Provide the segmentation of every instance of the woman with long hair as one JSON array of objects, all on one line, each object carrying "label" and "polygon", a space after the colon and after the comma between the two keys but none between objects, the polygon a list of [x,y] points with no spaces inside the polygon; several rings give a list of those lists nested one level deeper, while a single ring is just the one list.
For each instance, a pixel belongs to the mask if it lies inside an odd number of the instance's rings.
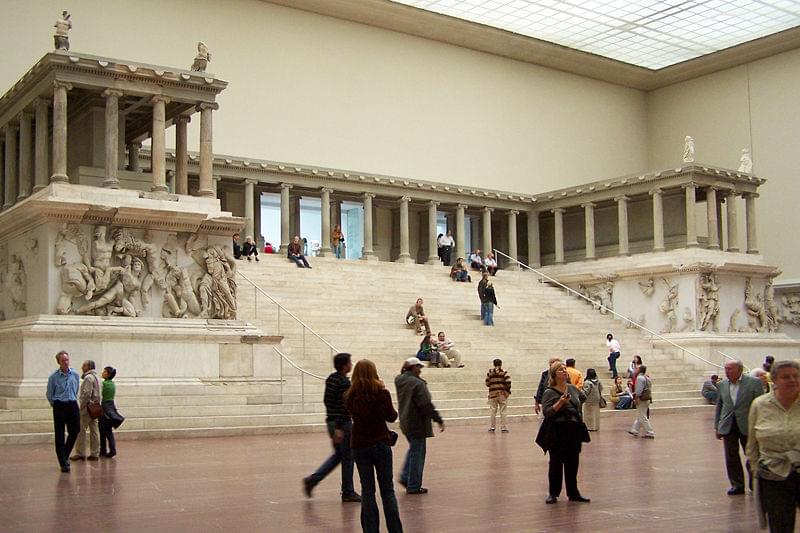
[{"label": "woman with long hair", "polygon": [[392,462],[392,438],[386,422],[394,422],[398,415],[392,404],[391,395],[379,377],[374,363],[366,359],[362,359],[356,364],[351,377],[351,386],[344,395],[345,405],[353,420],[351,436],[351,446],[358,471],[362,488],[361,521],[363,533],[378,533],[380,529],[380,520],[375,493],[375,484],[376,476],[380,490],[387,530],[391,533],[402,533],[402,526],[393,485]]},{"label": "woman with long hair", "polygon": [[584,420],[589,431],[595,431],[599,430],[601,401],[603,388],[601,383],[594,368],[589,368],[583,384],[583,391],[587,398],[583,406],[583,412]]},{"label": "woman with long hair", "polygon": [[419,347],[416,357],[422,361],[426,361],[431,366],[439,366],[439,354],[431,338],[431,333],[427,332],[421,341]]}]

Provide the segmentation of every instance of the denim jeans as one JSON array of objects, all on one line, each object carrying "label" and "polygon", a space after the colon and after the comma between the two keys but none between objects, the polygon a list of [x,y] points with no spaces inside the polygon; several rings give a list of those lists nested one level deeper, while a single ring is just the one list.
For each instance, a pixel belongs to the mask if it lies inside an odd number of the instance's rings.
[{"label": "denim jeans", "polygon": [[339,259],[342,257],[343,248],[343,244],[344,243],[340,242],[335,246],[333,246],[333,251],[336,258]]},{"label": "denim jeans", "polygon": [[615,379],[618,375],[616,364],[617,359],[620,357],[620,352],[612,352],[607,359],[609,363],[609,368],[612,372],[612,379]]},{"label": "denim jeans", "polygon": [[409,447],[400,476],[400,481],[406,485],[408,491],[414,491],[419,490],[422,486],[423,473],[426,454],[426,438],[411,438],[406,436],[409,443]]},{"label": "denim jeans", "polygon": [[353,472],[354,464],[353,456],[350,446],[350,438],[352,422],[341,422],[341,428],[344,433],[344,437],[341,443],[333,443],[333,439],[336,423],[328,420],[327,425],[329,435],[335,452],[308,478],[316,485],[321,481],[341,463],[341,492],[343,496],[353,495],[355,492],[353,484]]},{"label": "denim jeans", "polygon": [[490,326],[494,325],[493,319],[493,315],[494,305],[492,302],[487,302],[483,304],[483,317],[484,325]]},{"label": "denim jeans", "polygon": [[399,514],[397,500],[394,490],[392,472],[392,450],[386,443],[379,443],[369,447],[354,449],[353,454],[359,474],[362,489],[361,518],[362,532],[367,533],[380,533],[380,518],[375,495],[376,489],[375,482],[376,476],[380,491],[388,533],[402,533],[402,525]]},{"label": "denim jeans", "polygon": [[480,317],[482,322],[485,320],[486,304],[482,302],[481,304],[480,311]]}]

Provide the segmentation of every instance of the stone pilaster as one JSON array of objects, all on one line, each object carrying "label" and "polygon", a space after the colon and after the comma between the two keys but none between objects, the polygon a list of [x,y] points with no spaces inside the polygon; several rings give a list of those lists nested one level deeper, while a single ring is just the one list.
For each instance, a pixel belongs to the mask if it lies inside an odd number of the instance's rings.
[{"label": "stone pilaster", "polygon": [[659,187],[649,192],[653,199],[653,232],[654,238],[653,251],[658,252],[665,250],[664,231],[663,204],[663,191]]},{"label": "stone pilaster", "polygon": [[696,224],[696,217],[695,213],[696,203],[696,185],[692,182],[691,182],[682,186],[685,192],[685,205],[686,227],[686,248],[698,247]]},{"label": "stone pilaster", "polygon": [[3,209],[10,208],[16,202],[18,173],[18,149],[17,134],[18,128],[16,124],[9,123],[5,125],[5,189]]},{"label": "stone pilaster", "polygon": [[402,196],[399,201],[399,232],[400,238],[399,255],[396,262],[401,263],[415,263],[410,254],[409,231],[409,205],[411,198],[408,196]]},{"label": "stone pilaster", "polygon": [[183,195],[188,195],[188,144],[187,135],[188,125],[191,117],[182,115],[174,118],[176,140],[175,138],[176,150],[175,168],[176,174],[176,182],[175,193]]},{"label": "stone pilaster", "polygon": [[739,252],[738,218],[737,199],[737,193],[734,191],[727,191],[725,200],[726,204],[727,230],[727,252]]},{"label": "stone pilaster", "polygon": [[293,185],[282,182],[281,187],[280,207],[281,221],[281,240],[279,252],[283,254],[287,253],[289,243],[291,238],[290,233],[290,191]]},{"label": "stone pilaster", "polygon": [[200,113],[200,142],[199,183],[198,196],[213,196],[212,185],[213,159],[213,144],[212,112],[218,108],[218,104],[204,103],[198,106]]},{"label": "stone pilaster", "polygon": [[367,260],[377,260],[377,256],[374,254],[373,247],[373,209],[372,200],[375,196],[375,194],[369,193],[364,193],[362,197],[363,199],[363,242],[362,259]]},{"label": "stone pilaster", "polygon": [[171,101],[168,97],[161,95],[157,95],[152,97],[151,101],[152,105],[152,118],[151,157],[152,181],[151,191],[156,192],[163,192],[167,191],[166,182],[166,147],[165,143],[166,111],[166,104]]},{"label": "stone pilaster", "polygon": [[528,246],[528,265],[532,268],[537,268],[541,267],[541,254],[540,235],[539,212],[535,210],[529,210],[527,216]]},{"label": "stone pilaster", "polygon": [[244,183],[244,195],[245,217],[245,236],[253,236],[255,243],[258,236],[254,234],[254,227],[255,214],[254,210],[255,190],[254,188],[258,181],[254,179],[246,179]]},{"label": "stone pilaster", "polygon": [[67,91],[71,90],[72,84],[57,81],[54,82],[53,105],[53,143],[52,147],[53,153],[53,171],[50,177],[50,182],[68,182],[69,180],[67,173]]},{"label": "stone pilaster", "polygon": [[492,246],[492,214],[494,208],[484,207],[482,211],[482,219],[481,230],[483,254],[484,258],[486,254],[493,251]]},{"label": "stone pilaster", "polygon": [[320,256],[327,257],[332,255],[331,242],[331,207],[330,196],[334,189],[326,188],[321,188],[321,243]]},{"label": "stone pilaster", "polygon": [[212,189],[213,197],[216,198],[218,197],[219,184],[221,180],[221,176],[217,175],[213,175],[212,178]]},{"label": "stone pilaster", "polygon": [[588,203],[581,204],[584,209],[585,219],[585,255],[586,259],[596,259],[595,240],[595,230],[594,209],[596,204],[590,202]]},{"label": "stone pilaster", "polygon": [[755,201],[760,195],[756,193],[749,193],[744,195],[745,201],[745,210],[746,226],[747,244],[746,253],[751,254],[758,254],[759,252],[757,238],[757,231],[756,212]]},{"label": "stone pilaster", "polygon": [[33,192],[36,192],[46,187],[48,182],[49,162],[48,148],[49,138],[49,101],[43,98],[36,99],[35,110],[35,144],[34,181]]},{"label": "stone pilaster", "polygon": [[618,208],[618,242],[619,246],[618,253],[621,256],[626,256],[630,255],[629,246],[629,234],[628,211],[628,205],[629,197],[623,195],[615,198]]},{"label": "stone pilaster", "polygon": [[708,248],[718,250],[720,249],[719,229],[719,224],[717,216],[717,188],[713,187],[708,187],[706,193],[707,217]]},{"label": "stone pilaster", "polygon": [[437,235],[437,207],[440,202],[430,201],[428,204],[428,257],[426,264],[433,265],[442,264],[437,253],[438,248]]},{"label": "stone pilaster", "polygon": [[119,188],[119,176],[118,172],[119,166],[119,99],[122,95],[121,91],[107,89],[101,94],[106,98],[105,113],[105,178],[102,185],[107,188]]},{"label": "stone pilaster", "polygon": [[[508,255],[513,259],[518,260],[517,223],[517,216],[520,212],[516,210],[510,210],[508,213],[508,241],[509,245],[508,250]],[[509,261],[507,266],[505,268],[508,270],[519,270],[519,264],[514,261]]]},{"label": "stone pilaster", "polygon": [[19,161],[18,165],[19,177],[19,183],[17,201],[21,201],[30,195],[32,186],[33,160],[33,137],[33,114],[28,111],[23,111],[19,116]]},{"label": "stone pilaster", "polygon": [[564,243],[563,216],[565,210],[562,208],[556,208],[551,211],[554,215],[554,229],[555,251],[555,264],[565,264]]},{"label": "stone pilaster", "polygon": [[458,204],[456,208],[455,221],[455,258],[466,258],[465,241],[465,210],[467,206],[463,204]]}]

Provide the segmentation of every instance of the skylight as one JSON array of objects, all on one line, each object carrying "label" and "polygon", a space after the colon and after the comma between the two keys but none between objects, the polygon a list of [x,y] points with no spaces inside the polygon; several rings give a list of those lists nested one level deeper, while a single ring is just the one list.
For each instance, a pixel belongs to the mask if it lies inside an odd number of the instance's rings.
[{"label": "skylight", "polygon": [[571,0],[567,1],[545,0],[390,0],[398,3],[508,31],[655,70],[708,54],[800,25],[800,0]]}]

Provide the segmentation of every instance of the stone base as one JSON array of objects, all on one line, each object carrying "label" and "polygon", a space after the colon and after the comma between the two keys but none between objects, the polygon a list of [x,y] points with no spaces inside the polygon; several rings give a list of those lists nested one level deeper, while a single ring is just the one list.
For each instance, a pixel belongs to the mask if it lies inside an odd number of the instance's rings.
[{"label": "stone base", "polygon": [[403,264],[414,264],[415,262],[413,258],[409,255],[407,255],[401,256],[403,255],[399,256],[395,262]]},{"label": "stone base", "polygon": [[381,261],[380,260],[379,256],[373,253],[369,254],[365,254],[359,259],[361,260],[373,262]]}]

